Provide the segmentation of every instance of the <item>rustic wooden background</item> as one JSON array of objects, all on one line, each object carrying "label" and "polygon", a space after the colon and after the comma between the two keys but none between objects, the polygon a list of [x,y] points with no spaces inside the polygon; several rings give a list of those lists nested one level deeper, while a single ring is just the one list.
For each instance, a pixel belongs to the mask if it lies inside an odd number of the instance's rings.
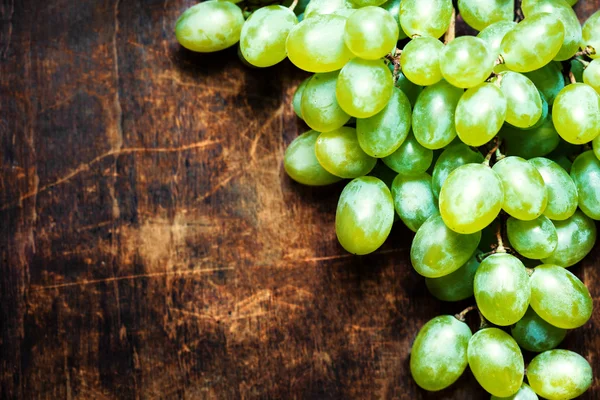
[{"label": "rustic wooden background", "polygon": [[[470,303],[444,305],[428,295],[423,280],[411,268],[408,255],[411,234],[398,225],[387,244],[375,254],[364,257],[349,257],[336,242],[333,226],[336,202],[343,185],[313,190],[291,182],[282,169],[283,149],[305,128],[295,117],[289,102],[295,87],[305,75],[288,63],[266,70],[247,69],[238,62],[234,48],[215,55],[196,55],[180,49],[173,36],[174,20],[194,0],[0,0],[0,399],[13,399],[334,398],[461,399],[488,398],[468,373],[450,389],[434,396],[421,391],[410,378],[407,355],[419,326],[439,313],[456,313]],[[600,399],[600,318],[597,311],[590,323],[571,334],[564,346],[582,353],[596,368],[595,386],[584,398]],[[599,309],[599,250],[574,270],[589,286]],[[575,10],[583,18],[599,8],[600,1],[581,0]]]}]

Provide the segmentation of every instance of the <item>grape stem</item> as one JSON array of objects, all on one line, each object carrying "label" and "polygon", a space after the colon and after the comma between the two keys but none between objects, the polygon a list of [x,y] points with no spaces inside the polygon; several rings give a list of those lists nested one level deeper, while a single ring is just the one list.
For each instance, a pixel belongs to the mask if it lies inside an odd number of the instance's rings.
[{"label": "grape stem", "polygon": [[571,58],[575,58],[581,56],[587,56],[594,55],[596,54],[596,50],[591,46],[588,45],[582,50],[574,54],[575,55]]},{"label": "grape stem", "polygon": [[391,62],[394,67],[393,74],[393,78],[394,84],[396,83],[399,77],[399,75],[401,67],[400,63],[400,59],[402,52],[402,50],[396,49],[391,53],[386,55],[385,58]]},{"label": "grape stem", "polygon": [[502,231],[503,225],[502,221],[501,220],[497,227],[496,233],[497,245],[496,249],[493,251],[496,253],[506,253],[507,249],[504,247]]},{"label": "grape stem", "polygon": [[459,313],[455,315],[455,318],[462,322],[465,322],[466,316],[470,311],[477,310],[477,306],[475,305],[473,305],[468,307]]},{"label": "grape stem", "polygon": [[568,75],[570,83],[573,84],[577,83],[576,79],[572,71],[569,71]]},{"label": "grape stem", "polygon": [[500,54],[496,60],[495,59],[494,66],[497,66],[505,63],[505,61],[502,55]]},{"label": "grape stem", "polygon": [[524,15],[522,11],[521,5],[522,1],[520,0],[515,0],[515,17],[514,21],[518,23],[524,19]]},{"label": "grape stem", "polygon": [[457,9],[453,8],[449,27],[445,34],[444,40],[444,44],[447,44],[454,40],[456,36],[456,10]]},{"label": "grape stem", "polygon": [[292,4],[288,7],[291,11],[295,11],[294,10],[297,5],[299,0],[293,0]]},{"label": "grape stem", "polygon": [[488,153],[483,162],[483,164],[489,166],[492,156],[499,150],[500,146],[502,143],[502,139],[496,136],[495,141],[495,145]]}]

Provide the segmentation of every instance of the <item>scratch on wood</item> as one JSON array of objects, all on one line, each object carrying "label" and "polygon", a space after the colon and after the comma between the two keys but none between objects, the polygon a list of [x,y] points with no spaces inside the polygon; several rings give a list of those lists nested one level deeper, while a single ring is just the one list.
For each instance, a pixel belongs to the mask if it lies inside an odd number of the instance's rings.
[{"label": "scratch on wood", "polygon": [[265,131],[265,129],[269,127],[273,121],[280,117],[283,113],[284,107],[283,103],[274,113],[274,114],[267,119],[264,123],[261,129],[259,129],[254,138],[251,147],[249,155],[252,160],[255,160],[255,155],[257,148],[258,143]]},{"label": "scratch on wood", "polygon": [[[315,262],[333,260],[337,259],[352,258],[356,257],[355,255],[349,253],[343,254],[327,256],[317,257],[309,257],[297,261],[304,262]],[[387,250],[377,251],[369,255],[379,255],[403,252],[406,250],[404,249],[391,249]]]}]

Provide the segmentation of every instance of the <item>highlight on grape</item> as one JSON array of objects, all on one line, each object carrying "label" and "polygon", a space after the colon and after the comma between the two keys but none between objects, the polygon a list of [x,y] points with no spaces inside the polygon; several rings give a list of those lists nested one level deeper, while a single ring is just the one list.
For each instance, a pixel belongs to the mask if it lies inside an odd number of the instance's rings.
[{"label": "highlight on grape", "polygon": [[[272,66],[287,58],[300,69],[314,74],[299,85],[293,98],[293,111],[311,128],[291,142],[285,153],[284,168],[291,179],[305,185],[322,186],[348,180],[337,205],[335,229],[341,247],[355,255],[372,253],[384,243],[397,219],[415,233],[410,252],[411,263],[433,296],[449,303],[474,297],[476,304],[453,316],[444,314],[427,322],[418,333],[411,349],[410,368],[415,382],[426,391],[439,391],[453,384],[468,366],[479,383],[495,399],[572,399],[586,392],[594,377],[588,360],[570,350],[556,349],[569,330],[583,326],[591,317],[593,305],[587,286],[567,269],[582,260],[593,248],[597,235],[595,221],[600,219],[600,9],[581,26],[572,7],[578,0],[457,0],[455,9],[452,0],[206,0],[185,11],[176,23],[175,35],[182,46],[196,52],[215,52],[238,44],[241,61],[259,68]],[[478,32],[476,36],[455,36],[456,15]],[[477,310],[482,324],[474,334],[466,320],[467,312]],[[525,365],[522,349],[539,354]]]}]

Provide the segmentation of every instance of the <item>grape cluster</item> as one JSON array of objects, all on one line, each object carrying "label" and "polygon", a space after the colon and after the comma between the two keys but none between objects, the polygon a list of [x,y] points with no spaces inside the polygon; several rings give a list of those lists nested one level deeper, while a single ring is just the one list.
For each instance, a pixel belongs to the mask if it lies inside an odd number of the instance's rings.
[{"label": "grape cluster", "polygon": [[[555,350],[570,329],[581,327],[592,315],[592,299],[586,286],[567,269],[582,260],[593,248],[597,234],[594,220],[600,220],[600,53],[600,9],[581,26],[571,7],[577,0],[523,0],[520,9],[508,0],[457,0],[457,11],[451,0],[291,0],[283,4],[260,0],[233,1],[209,0],[188,9],[177,22],[176,35],[181,44],[192,51],[213,52],[238,44],[242,61],[256,67],[270,67],[287,58],[299,68],[314,74],[299,85],[293,99],[293,110],[312,129],[296,138],[285,151],[284,166],[290,178],[304,185],[323,186],[350,179],[341,193],[336,212],[335,228],[340,244],[350,253],[361,255],[373,252],[384,243],[398,217],[415,234],[410,253],[413,268],[426,279],[426,285],[433,296],[444,301],[458,301],[474,296],[483,326],[474,334],[464,321],[467,310],[455,316],[436,316],[418,332],[411,354],[410,369],[417,384],[428,391],[442,390],[456,381],[468,365],[481,386],[495,398],[571,399],[588,390],[594,377],[586,359],[568,350]],[[457,13],[480,34],[455,38],[454,23]],[[522,349],[539,353],[525,369]]]}]

